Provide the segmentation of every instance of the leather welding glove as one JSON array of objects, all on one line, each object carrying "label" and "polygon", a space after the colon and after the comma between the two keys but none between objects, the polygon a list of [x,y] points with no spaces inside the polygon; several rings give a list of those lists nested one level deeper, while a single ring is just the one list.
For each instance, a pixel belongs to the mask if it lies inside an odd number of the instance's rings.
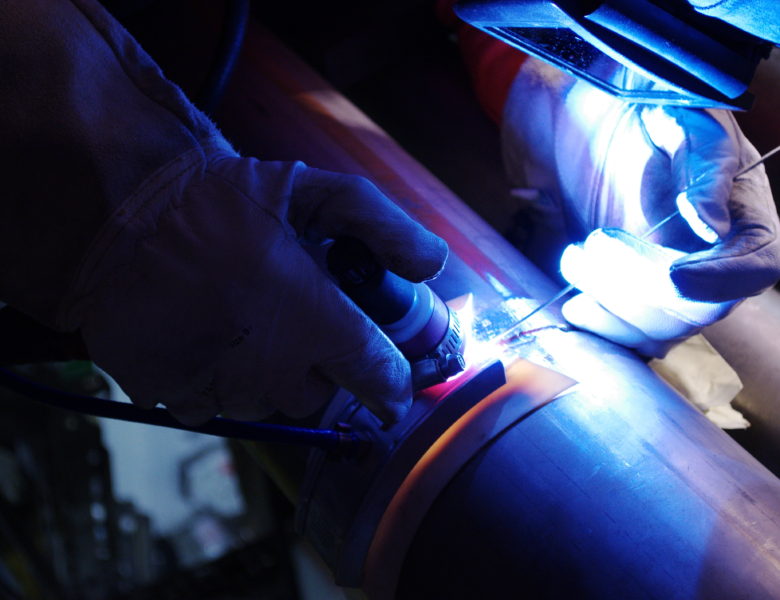
[{"label": "leather welding glove", "polygon": [[[711,303],[728,302],[760,293],[780,278],[780,244],[777,239],[778,219],[765,171],[760,166],[734,179],[735,175],[760,157],[741,132],[730,112],[719,110],[699,110],[632,104],[610,95],[537,60],[528,59],[516,79],[504,110],[503,141],[506,165],[517,195],[535,220],[536,238],[545,242],[542,252],[556,261],[568,244],[584,240],[590,232],[600,228],[617,228],[643,238],[652,227],[679,209],[682,216],[673,218],[643,241],[683,251],[668,266],[667,275],[680,298]],[[575,325],[606,333],[583,317],[587,313],[567,311]],[[710,321],[697,319],[691,334],[727,312],[713,311]],[[601,292],[591,291],[592,299],[604,306],[612,304]],[[612,247],[613,251],[625,251],[631,244]],[[594,264],[586,272],[596,275],[599,265]],[[686,337],[680,331],[666,340]],[[591,254],[586,252],[581,260],[587,262]],[[590,287],[578,277],[576,284]],[[628,324],[638,326],[631,316]]]},{"label": "leather welding glove", "polygon": [[265,162],[239,157],[211,123],[162,74],[124,29],[93,0],[12,0],[0,6],[0,51],[4,76],[0,89],[0,158],[5,186],[0,211],[0,298],[56,330],[81,331],[91,358],[114,377],[136,403],[148,408],[162,401],[179,420],[193,425],[220,413],[234,418],[257,419],[277,410],[296,418],[310,413],[329,399],[338,385],[350,390],[384,421],[401,418],[412,398],[409,364],[379,329],[341,293],[304,250],[303,242],[346,234],[364,241],[386,267],[415,282],[437,275],[447,255],[446,244],[416,223],[364,178],[311,169],[300,163]]},{"label": "leather welding glove", "polygon": [[683,257],[685,253],[640,239],[620,229],[598,229],[588,235],[584,242],[567,246],[561,258],[561,274],[582,293],[563,304],[562,314],[569,322],[626,346],[634,348],[644,355],[662,357],[676,343],[693,335],[706,326],[726,316],[738,301],[710,302],[694,300],[681,295],[669,276],[669,271],[673,263]]}]

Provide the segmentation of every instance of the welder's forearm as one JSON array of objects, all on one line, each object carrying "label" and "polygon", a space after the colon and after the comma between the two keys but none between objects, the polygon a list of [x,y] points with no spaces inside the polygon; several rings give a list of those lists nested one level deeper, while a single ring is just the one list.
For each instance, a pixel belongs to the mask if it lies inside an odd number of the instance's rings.
[{"label": "welder's forearm", "polygon": [[89,248],[103,226],[150,175],[182,153],[198,146],[198,141],[215,133],[212,125],[185,100],[179,89],[167,81],[130,36],[94,0],[9,0],[0,4],[0,62],[2,69],[0,96],[0,172],[5,188],[0,207],[0,298],[52,326],[58,323],[57,309]]}]

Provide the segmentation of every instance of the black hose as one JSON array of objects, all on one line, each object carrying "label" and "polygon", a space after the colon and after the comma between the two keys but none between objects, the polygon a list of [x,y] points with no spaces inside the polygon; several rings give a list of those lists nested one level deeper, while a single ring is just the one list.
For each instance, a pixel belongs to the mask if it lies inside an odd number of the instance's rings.
[{"label": "black hose", "polygon": [[363,451],[367,442],[351,431],[304,428],[266,423],[236,421],[222,418],[214,418],[202,425],[189,427],[177,421],[165,410],[160,408],[142,409],[129,404],[57,390],[30,380],[4,369],[0,369],[0,385],[34,400],[62,409],[71,410],[90,415],[165,427],[230,438],[271,443],[280,443],[315,447],[349,457],[359,456]]}]

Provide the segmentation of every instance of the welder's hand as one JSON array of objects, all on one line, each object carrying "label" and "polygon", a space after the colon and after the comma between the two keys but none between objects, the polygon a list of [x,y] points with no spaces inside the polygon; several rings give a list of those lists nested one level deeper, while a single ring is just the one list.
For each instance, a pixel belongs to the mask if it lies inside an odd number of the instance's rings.
[{"label": "welder's hand", "polygon": [[[199,423],[219,413],[237,419],[258,419],[277,409],[293,418],[311,414],[332,396],[337,385],[350,390],[384,421],[393,422],[407,411],[412,395],[409,364],[390,341],[328,278],[301,245],[302,240],[347,235],[363,240],[384,265],[407,279],[420,281],[437,275],[447,255],[446,243],[412,220],[366,179],[312,169],[300,163],[261,162],[220,151],[201,164],[178,165],[175,173],[149,183],[149,202],[168,202],[151,234],[129,242],[134,245],[132,262],[106,269],[80,325],[92,358],[115,378],[135,402],[148,408],[161,401],[184,423]],[[127,219],[127,229],[150,218],[143,208]]]},{"label": "welder's hand", "polygon": [[505,110],[503,138],[506,164],[519,198],[524,199],[535,220],[536,238],[544,244],[542,251],[530,249],[530,254],[549,256],[548,270],[557,269],[557,259],[568,243],[581,241],[596,228],[619,228],[639,237],[680,207],[682,213],[648,237],[649,241],[684,251],[669,267],[671,280],[681,295],[690,299],[714,302],[729,301],[760,293],[780,278],[780,249],[777,214],[763,166],[732,180],[739,171],[760,157],[742,134],[730,113],[632,104],[612,96],[540,62],[529,59],[516,80]]},{"label": "welder's hand", "polygon": [[589,235],[583,243],[568,245],[561,258],[561,274],[572,284],[583,292],[565,303],[562,308],[563,316],[573,324],[651,356],[664,356],[671,346],[698,332],[702,328],[726,316],[738,301],[720,302],[702,302],[683,297],[670,278],[670,267],[685,254],[641,239],[619,229],[598,229]]},{"label": "welder's hand", "polygon": [[365,179],[310,169],[301,164],[273,163],[238,157],[211,121],[195,107],[97,0],[8,0],[0,10],[0,48],[4,85],[0,85],[0,154],[3,158],[4,197],[0,205],[0,292],[3,301],[59,332],[81,332],[91,358],[115,377],[135,402],[148,407],[162,401],[180,419],[193,424],[219,413],[240,418],[258,418],[278,409],[294,417],[311,412],[327,399],[337,384],[349,389],[386,421],[399,417],[411,401],[410,366],[386,337],[335,287],[304,250],[300,239],[347,235],[363,240],[387,267],[415,281],[435,276],[446,258],[446,244],[416,224]]}]

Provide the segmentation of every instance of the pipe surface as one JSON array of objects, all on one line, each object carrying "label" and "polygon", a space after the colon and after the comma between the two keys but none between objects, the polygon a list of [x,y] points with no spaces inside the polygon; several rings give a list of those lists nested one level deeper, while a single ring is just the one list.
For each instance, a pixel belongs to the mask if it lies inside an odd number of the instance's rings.
[{"label": "pipe surface", "polygon": [[577,389],[522,420],[477,454],[451,482],[429,511],[407,556],[397,598],[409,599],[438,597],[454,599],[480,597],[547,598],[768,599],[780,597],[780,483],[734,442],[630,358],[616,353],[597,356],[604,368],[602,384],[596,374]]},{"label": "pipe surface", "polygon": [[774,288],[758,296],[745,300],[725,319],[706,328],[703,332],[706,338],[738,374],[744,386],[734,402],[734,406],[743,413],[751,425],[747,431],[734,433],[735,437],[757,458],[776,474],[780,474],[780,370],[777,365],[780,358],[780,293]]},{"label": "pipe surface", "polygon": [[[397,596],[409,598],[527,597],[532,598],[780,598],[780,481],[657,377],[635,354],[596,337],[567,329],[558,312],[543,311],[499,348],[489,347],[487,353],[542,364],[580,382],[574,391],[525,413],[489,438],[431,506],[409,550],[400,579],[372,589],[374,599]],[[504,333],[530,306],[552,296],[558,288],[397,145],[384,132],[265,31],[253,26],[223,109],[222,128],[243,151],[271,159],[304,159],[313,166],[367,175],[410,214],[449,242],[452,254],[443,275],[431,285],[445,301],[470,293],[474,305],[473,339],[485,341]],[[330,564],[337,572],[340,559],[350,562],[348,585],[361,586],[381,579],[382,564],[354,571],[366,557],[339,555],[339,547],[350,547],[355,535],[370,536],[366,522],[349,522],[353,515],[381,512],[382,504],[368,506],[352,499],[362,510],[343,510],[338,520],[322,519],[321,542],[331,551]],[[348,482],[335,485],[337,465],[327,465],[332,475],[313,479],[310,456],[303,497],[324,496],[339,511],[339,495],[324,492],[350,489]],[[387,456],[345,465],[352,488],[370,489]],[[410,426],[409,435],[391,439],[386,452],[399,452],[417,430]],[[361,423],[376,436],[387,435],[365,418]],[[447,408],[447,394],[434,403]]]}]

